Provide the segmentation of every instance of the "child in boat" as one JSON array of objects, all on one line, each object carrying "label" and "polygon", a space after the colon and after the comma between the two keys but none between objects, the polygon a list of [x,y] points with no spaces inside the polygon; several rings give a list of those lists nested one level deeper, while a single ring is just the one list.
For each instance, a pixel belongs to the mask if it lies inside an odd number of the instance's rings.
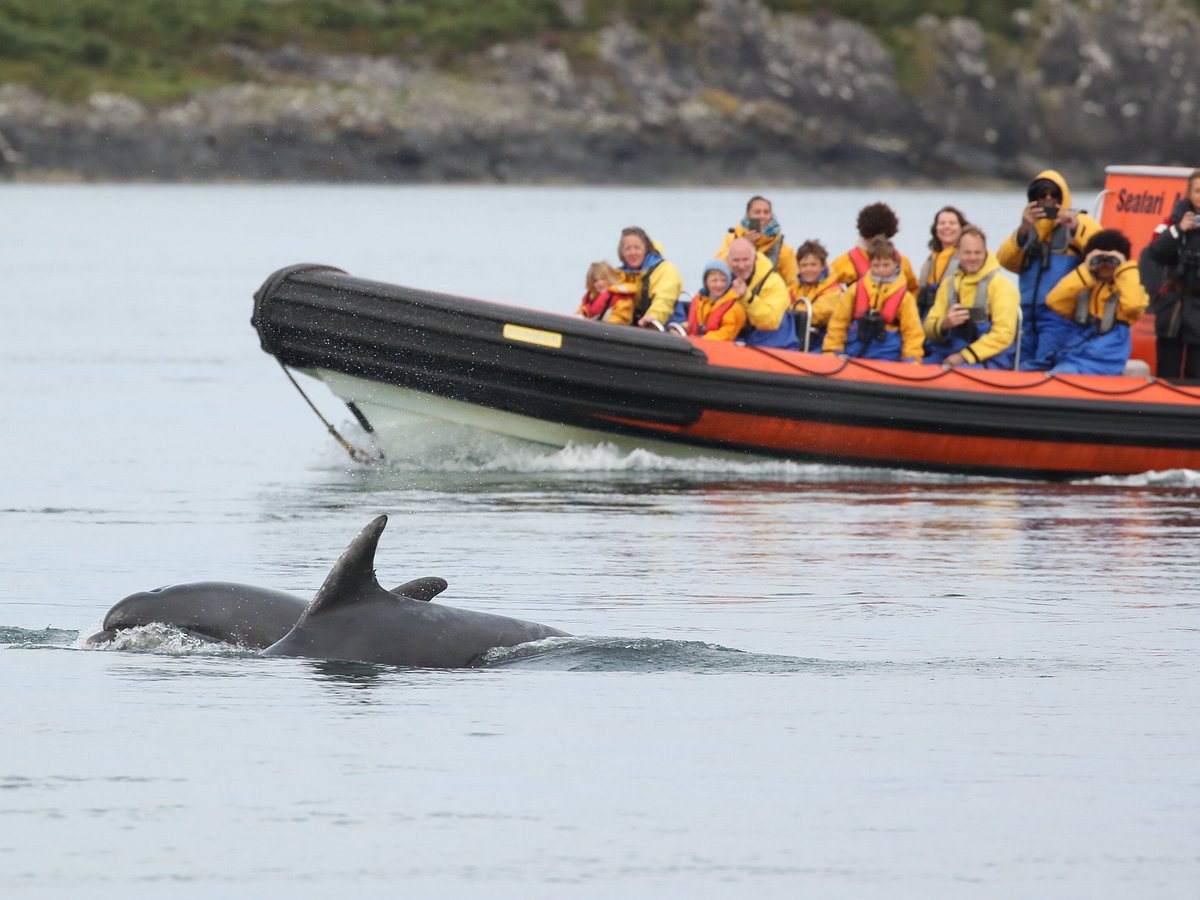
[{"label": "child in boat", "polygon": [[1132,350],[1130,327],[1148,307],[1149,300],[1140,278],[1136,261],[1130,259],[1131,246],[1127,237],[1117,229],[1104,229],[1094,234],[1083,247],[1083,263],[1062,278],[1046,296],[1046,306],[1066,321],[1066,331],[1055,349],[1047,353],[1040,352],[1028,367],[1022,362],[1022,367],[1059,373],[1098,374],[1122,374]]},{"label": "child in boat", "polygon": [[588,269],[585,282],[585,294],[575,314],[597,321],[606,321],[616,324],[629,324],[632,319],[633,299],[630,294],[613,289],[620,285],[620,277],[613,267],[606,262],[593,262]]},{"label": "child in boat", "polygon": [[685,332],[691,336],[698,336],[712,340],[734,341],[747,322],[747,314],[737,295],[731,288],[732,281],[729,267],[722,260],[712,260],[706,266],[702,275],[703,286],[691,300]]},{"label": "child in boat", "polygon": [[804,328],[808,328],[810,336],[809,345],[810,352],[820,352],[826,328],[837,301],[844,287],[831,272],[827,264],[828,252],[819,240],[807,240],[797,248],[798,289],[792,307],[797,333],[803,342]]},{"label": "child in boat", "polygon": [[[836,258],[831,265],[831,270],[835,278],[844,285],[851,285],[869,271],[867,247],[878,236],[890,241],[898,231],[899,221],[894,211],[886,203],[878,202],[864,207],[859,211],[856,224],[859,236],[858,244],[848,252]],[[897,254],[898,263],[908,288],[915,296],[919,290],[920,284],[907,258]]]},{"label": "child in boat", "polygon": [[822,346],[825,353],[846,353],[857,358],[902,361],[919,363],[923,355],[924,332],[917,312],[915,296],[901,273],[899,256],[893,244],[887,238],[879,237],[871,241],[865,253],[868,261],[868,271],[839,296]]}]

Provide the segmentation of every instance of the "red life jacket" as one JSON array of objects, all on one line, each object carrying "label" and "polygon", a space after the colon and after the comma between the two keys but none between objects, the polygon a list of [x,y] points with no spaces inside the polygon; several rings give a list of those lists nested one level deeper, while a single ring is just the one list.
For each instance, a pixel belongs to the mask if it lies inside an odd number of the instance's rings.
[{"label": "red life jacket", "polygon": [[860,281],[870,268],[870,262],[864,250],[856,246],[849,251],[848,256],[856,272],[858,278]]},{"label": "red life jacket", "polygon": [[[881,317],[886,324],[891,325],[895,324],[900,305],[907,291],[907,284],[902,281],[896,291],[886,298],[880,310]],[[870,308],[870,296],[864,280],[860,279],[857,284],[854,313],[854,320],[860,320]]]},{"label": "red life jacket", "polygon": [[581,303],[581,308],[586,318],[599,320],[611,307],[617,298],[616,294],[610,290],[605,290],[592,299],[586,292]]},{"label": "red life jacket", "polygon": [[687,333],[692,336],[702,336],[708,332],[719,329],[725,315],[738,300],[737,296],[730,296],[730,299],[715,305],[711,310],[703,323],[699,323],[699,303],[694,300],[690,305],[688,312]]}]

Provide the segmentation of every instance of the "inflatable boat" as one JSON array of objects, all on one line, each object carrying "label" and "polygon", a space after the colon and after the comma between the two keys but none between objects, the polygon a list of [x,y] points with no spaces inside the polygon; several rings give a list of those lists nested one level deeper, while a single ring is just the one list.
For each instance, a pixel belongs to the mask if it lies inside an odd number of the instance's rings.
[{"label": "inflatable boat", "polygon": [[379,439],[383,449],[417,417],[453,422],[552,446],[605,442],[669,453],[731,453],[866,466],[1056,479],[1174,469],[1200,470],[1200,386],[1170,384],[1147,377],[1055,376],[1042,373],[955,369],[834,357],[708,341],[360,279],[332,267],[299,264],[274,273],[256,294],[252,321],[264,349],[281,363],[322,380]]}]

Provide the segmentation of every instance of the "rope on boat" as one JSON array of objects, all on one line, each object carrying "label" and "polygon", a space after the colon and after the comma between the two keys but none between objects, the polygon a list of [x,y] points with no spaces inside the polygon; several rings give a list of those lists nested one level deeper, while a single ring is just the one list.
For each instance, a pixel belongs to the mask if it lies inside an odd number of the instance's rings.
[{"label": "rope on boat", "polygon": [[1058,381],[1078,391],[1104,396],[1125,396],[1138,393],[1155,385],[1192,399],[1200,399],[1200,393],[1172,383],[1168,380],[1149,377],[1134,386],[1117,390],[1107,390],[1072,381],[1064,375],[1048,373],[1028,373],[1035,379],[1026,384],[999,384],[979,376],[978,371],[961,368],[941,367],[935,371],[917,376],[896,373],[874,366],[863,360],[854,357],[840,356],[841,365],[829,371],[811,369],[781,355],[766,347],[753,347],[776,361],[807,375],[826,378],[836,376],[852,365],[857,366],[902,382],[932,382],[953,374],[987,387],[1010,390],[1029,390],[1053,381]]},{"label": "rope on boat", "polygon": [[286,376],[318,418],[325,426],[328,431],[354,461],[365,464],[371,462],[371,456],[364,450],[352,444],[342,437],[335,428],[320,412],[287,368],[281,361],[277,361]]}]

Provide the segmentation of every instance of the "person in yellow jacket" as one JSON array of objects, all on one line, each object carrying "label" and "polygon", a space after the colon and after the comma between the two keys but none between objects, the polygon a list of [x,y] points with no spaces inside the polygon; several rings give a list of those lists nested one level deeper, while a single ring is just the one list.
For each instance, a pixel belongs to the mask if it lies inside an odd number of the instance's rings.
[{"label": "person in yellow jacket", "polygon": [[585,293],[575,314],[594,320],[627,325],[632,321],[633,305],[633,295],[619,291],[620,278],[617,272],[607,262],[600,261],[590,264],[585,281]]},{"label": "person in yellow jacket", "polygon": [[838,298],[845,286],[835,278],[827,263],[829,253],[819,240],[807,240],[797,248],[798,290],[795,294],[792,307],[798,333],[803,343],[803,330],[806,326],[809,331],[809,352],[820,352],[826,328]]},{"label": "person in yellow jacket", "polygon": [[790,314],[791,296],[782,278],[766,257],[759,253],[748,238],[736,238],[730,243],[727,259],[733,280],[731,288],[746,311],[748,324],[743,336],[747,345],[799,350],[800,345],[796,335],[794,321]]},{"label": "person in yellow jacket", "polygon": [[747,321],[747,314],[732,286],[731,272],[725,262],[714,259],[707,264],[702,274],[703,287],[693,296],[689,309],[685,332],[688,336],[697,336],[711,340],[734,341],[742,331]]},{"label": "person in yellow jacket", "polygon": [[1058,171],[1048,169],[1039,173],[1030,183],[1027,190],[1027,204],[1023,210],[1020,225],[998,248],[997,257],[1002,267],[1018,274],[1023,324],[1020,347],[1022,367],[1038,358],[1052,353],[1066,336],[1061,318],[1047,309],[1045,299],[1053,287],[1067,274],[1076,268],[1083,256],[1083,246],[1102,226],[1084,212],[1072,209],[1072,197],[1065,179]]},{"label": "person in yellow jacket", "polygon": [[987,250],[985,234],[977,227],[968,225],[962,231],[957,242],[958,269],[941,282],[932,307],[923,323],[928,347],[924,362],[958,366],[1012,369],[1017,339],[1019,296],[1016,286],[1002,271],[997,258]]},{"label": "person in yellow jacket", "polygon": [[[878,202],[864,207],[859,211],[856,224],[859,237],[858,244],[849,251],[834,259],[830,266],[832,274],[841,284],[850,285],[869,272],[868,247],[875,238],[881,237],[891,241],[898,231],[899,221],[894,211],[886,203]],[[915,296],[919,290],[920,283],[908,258],[897,253],[898,266],[909,289]]]},{"label": "person in yellow jacket", "polygon": [[641,227],[632,226],[622,229],[618,247],[620,284],[615,288],[620,292],[632,295],[634,299],[633,323],[643,327],[656,327],[662,330],[674,312],[682,289],[682,279],[676,267],[663,258],[661,249]]},{"label": "person in yellow jacket", "polygon": [[1096,232],[1083,248],[1083,263],[1059,281],[1046,297],[1046,307],[1066,323],[1065,337],[1052,353],[1040,354],[1030,367],[1055,373],[1102,374],[1118,375],[1123,373],[1132,349],[1130,326],[1139,319],[1149,304],[1149,299],[1142,284],[1136,261],[1130,259],[1131,248],[1128,238],[1116,228]]},{"label": "person in yellow jacket", "polygon": [[945,206],[936,213],[930,229],[931,239],[929,243],[930,255],[923,264],[918,277],[920,284],[917,298],[918,310],[924,320],[935,301],[938,289],[946,277],[952,275],[959,268],[956,250],[959,237],[968,223],[963,213],[953,206]]},{"label": "person in yellow jacket", "polygon": [[730,245],[735,238],[744,237],[750,240],[758,251],[768,258],[787,286],[790,294],[795,297],[797,287],[797,257],[792,248],[784,239],[778,220],[774,216],[772,203],[764,197],[757,195],[748,200],[745,216],[737,225],[730,229],[716,255],[717,258],[727,258]]},{"label": "person in yellow jacket", "polygon": [[857,358],[902,361],[919,363],[923,355],[924,333],[917,310],[915,296],[901,274],[894,245],[887,238],[878,237],[868,246],[869,271],[843,292],[838,301],[828,327],[823,346],[824,353],[846,353]]}]

